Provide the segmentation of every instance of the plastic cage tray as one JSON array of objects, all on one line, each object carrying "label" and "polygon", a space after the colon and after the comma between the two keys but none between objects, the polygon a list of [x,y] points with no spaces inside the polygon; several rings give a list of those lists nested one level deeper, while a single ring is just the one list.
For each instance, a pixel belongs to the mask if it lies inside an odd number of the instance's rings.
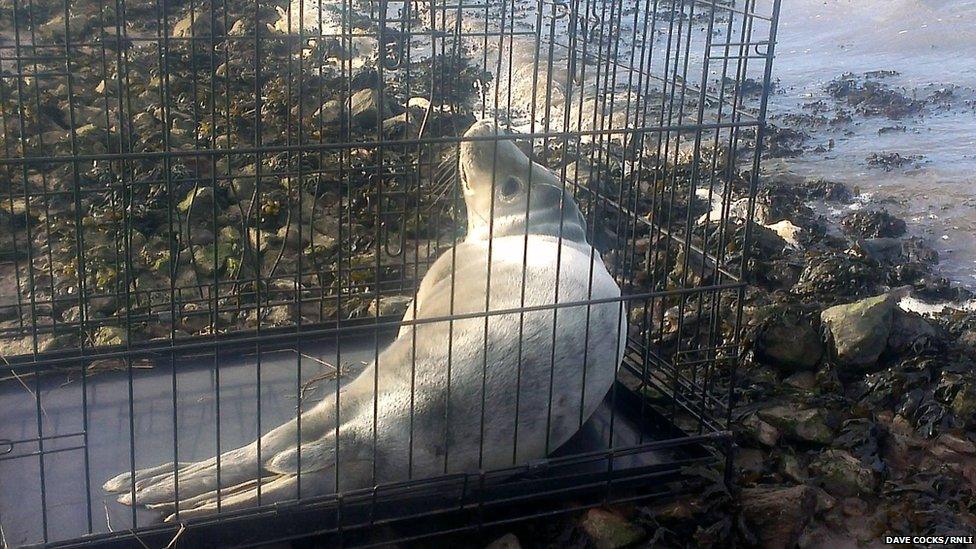
[{"label": "plastic cage tray", "polygon": [[[209,458],[216,452],[215,359],[213,355],[156,360],[153,368],[111,371],[81,376],[52,375],[30,380],[10,380],[0,385],[3,418],[0,428],[0,523],[7,546],[45,543],[68,546],[91,543],[164,547],[182,526],[162,522],[161,512],[124,506],[100,488],[104,480],[129,469],[132,451],[137,469],[173,459],[174,442],[181,462]],[[602,405],[577,434],[547,459],[507,470],[423,479],[290,503],[265,506],[192,521],[179,533],[181,542],[196,546],[248,545],[317,534],[336,536],[343,546],[419,538],[445,532],[456,532],[581,508],[602,502],[623,501],[672,494],[685,466],[724,460],[714,446],[727,442],[726,433],[719,431],[690,437],[672,426],[621,380],[637,371],[631,348],[620,377]],[[219,357],[220,438],[222,452],[246,444],[257,436],[257,376],[260,362],[261,432],[265,432],[294,416],[297,403],[299,351],[292,345],[251,345],[251,351],[222,351]],[[384,347],[394,333],[387,330],[302,343],[301,376],[303,385],[328,370],[321,361],[335,365],[337,347],[348,372],[339,383],[353,379],[358,365],[373,358],[377,342]],[[306,396],[306,405],[335,393],[335,379],[320,381]],[[38,440],[38,416],[42,424],[43,440]],[[88,409],[86,433],[81,410]],[[611,432],[615,450],[607,450]],[[41,391],[40,410],[34,393]]]}]

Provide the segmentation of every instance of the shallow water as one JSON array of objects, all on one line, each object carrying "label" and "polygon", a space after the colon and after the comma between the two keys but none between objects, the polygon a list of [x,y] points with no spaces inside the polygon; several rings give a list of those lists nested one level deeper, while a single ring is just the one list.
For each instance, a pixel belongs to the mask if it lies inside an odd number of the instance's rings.
[{"label": "shallow water", "polygon": [[[891,212],[904,215],[912,233],[926,237],[941,252],[943,273],[969,288],[976,288],[976,112],[973,101],[976,96],[976,0],[791,0],[783,2],[774,71],[781,91],[770,98],[770,116],[797,111],[802,104],[826,97],[824,84],[848,71],[860,75],[868,71],[893,70],[901,74],[882,80],[890,86],[907,90],[909,96],[925,97],[942,88],[952,89],[955,97],[949,110],[930,110],[921,116],[898,120],[855,117],[853,124],[840,129],[813,134],[813,145],[834,139],[834,148],[825,153],[810,152],[782,163],[792,171],[846,182],[884,201]],[[881,151],[925,156],[918,168],[886,171],[867,168],[866,156]],[[880,127],[904,125],[908,131],[878,134]]]}]

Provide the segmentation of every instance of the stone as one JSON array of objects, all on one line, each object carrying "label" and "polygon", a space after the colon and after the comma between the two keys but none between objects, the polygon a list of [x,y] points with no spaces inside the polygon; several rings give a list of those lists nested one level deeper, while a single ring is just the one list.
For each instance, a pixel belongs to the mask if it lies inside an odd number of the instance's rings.
[{"label": "stone", "polygon": [[179,330],[182,330],[190,334],[197,335],[210,332],[211,328],[211,316],[207,313],[205,305],[197,303],[190,303],[183,306],[179,321],[177,325]]},{"label": "stone", "polygon": [[745,418],[742,422],[743,427],[748,434],[754,439],[765,446],[770,447],[776,446],[780,436],[779,430],[775,427],[759,418],[758,415],[753,414]]},{"label": "stone", "polygon": [[803,229],[790,221],[790,220],[785,219],[772,224],[765,227],[772,231],[785,241],[789,245],[795,248],[800,247],[800,238],[803,233]]},{"label": "stone", "polygon": [[383,133],[386,138],[391,140],[412,138],[416,136],[419,129],[417,118],[408,111],[388,118],[383,121]]},{"label": "stone", "polygon": [[814,328],[809,321],[790,315],[773,315],[761,325],[756,337],[756,356],[762,362],[786,371],[814,369],[824,354],[824,345],[819,331]]},{"label": "stone", "polygon": [[829,449],[818,456],[810,465],[810,473],[818,478],[816,482],[832,495],[839,497],[867,496],[874,493],[878,485],[878,479],[875,473],[867,466],[847,451],[838,449]]},{"label": "stone", "polygon": [[40,339],[38,346],[38,352],[42,353],[50,351],[69,348],[77,346],[77,339],[74,335],[62,334],[49,338],[51,339]]},{"label": "stone", "polygon": [[[69,10],[68,25],[73,38],[83,36],[92,26],[98,22],[98,16],[90,10],[78,9],[76,6]],[[37,35],[45,41],[55,40],[61,42],[64,37],[65,25],[65,17],[64,10],[55,13],[50,20],[38,26]]]},{"label": "stone", "polygon": [[951,433],[943,433],[937,437],[936,441],[937,445],[959,454],[970,455],[976,455],[976,444],[967,438]]},{"label": "stone", "polygon": [[815,490],[808,486],[801,485],[787,488],[774,488],[760,487],[743,489],[741,494],[742,516],[757,536],[760,545],[765,548],[791,548],[795,546],[800,536],[815,513],[817,505],[817,496]]},{"label": "stone", "polygon": [[222,33],[222,19],[219,14],[215,17],[214,26],[211,26],[211,17],[210,10],[202,7],[188,13],[174,24],[171,29],[171,33],[174,38],[204,37]]},{"label": "stone", "polygon": [[892,326],[896,301],[891,295],[885,294],[852,303],[834,306],[825,310],[821,315],[822,322],[829,332],[834,356],[839,364],[847,366],[864,367],[875,363],[887,346]]},{"label": "stone", "polygon": [[0,220],[5,228],[12,224],[19,227],[25,225],[28,217],[26,201],[24,198],[16,197],[4,197],[0,202]]},{"label": "stone", "polygon": [[228,36],[237,37],[243,37],[253,35],[253,29],[252,20],[248,17],[242,17],[233,23],[227,34]]},{"label": "stone", "polygon": [[817,385],[816,373],[809,371],[802,371],[792,374],[784,379],[784,383],[797,389],[808,391],[814,389]]},{"label": "stone", "polygon": [[386,316],[402,317],[412,302],[412,296],[392,295],[390,296],[381,296],[379,299],[379,306],[377,310],[376,300],[370,300],[368,312],[370,316],[377,316],[377,311],[381,317]]},{"label": "stone", "polygon": [[[793,217],[802,206],[801,200],[804,193],[795,184],[779,177],[766,180],[757,191],[754,203],[754,219],[759,223],[766,225],[772,224]],[[749,202],[748,198],[741,198],[734,201],[730,209],[731,214],[744,219],[748,217]]]},{"label": "stone", "polygon": [[868,238],[855,240],[852,250],[861,254],[875,261],[887,263],[893,263],[901,260],[905,255],[905,244],[901,239],[895,238]]},{"label": "stone", "polygon": [[816,493],[817,500],[816,511],[818,514],[827,512],[834,508],[837,504],[837,498],[834,497],[821,488],[815,487],[814,489]]},{"label": "stone", "polygon": [[758,411],[758,417],[775,427],[788,437],[794,440],[824,444],[829,444],[834,438],[834,431],[828,424],[825,411],[815,408],[804,408],[796,404],[789,405],[778,405]]},{"label": "stone", "polygon": [[211,186],[200,186],[189,191],[182,201],[179,202],[177,206],[178,211],[190,217],[192,222],[197,222],[210,220],[212,216],[215,197],[214,190]]},{"label": "stone", "polygon": [[619,549],[637,543],[646,535],[643,528],[628,521],[615,513],[602,509],[590,509],[585,515],[580,525],[594,546],[598,549]]},{"label": "stone", "polygon": [[779,471],[787,478],[798,483],[805,483],[808,479],[808,472],[805,466],[795,454],[791,453],[784,453],[780,456]]},{"label": "stone", "polygon": [[841,510],[844,515],[852,517],[857,517],[867,515],[869,512],[868,503],[861,499],[854,497],[850,497],[844,499],[841,503]]},{"label": "stone", "polygon": [[196,246],[200,246],[212,244],[215,240],[215,236],[211,230],[205,227],[199,226],[197,227],[189,228],[189,237],[190,243]]},{"label": "stone", "polygon": [[905,222],[884,210],[869,211],[865,210],[856,210],[841,220],[841,228],[848,234],[864,238],[895,238],[903,236],[907,231],[907,226]]},{"label": "stone", "polygon": [[357,91],[369,88],[374,90],[381,83],[378,72],[372,67],[364,67],[364,68],[356,72],[352,77],[350,84],[351,89]]},{"label": "stone", "polygon": [[111,295],[104,296],[94,297],[88,300],[88,308],[89,312],[95,312],[107,315],[114,313],[118,309],[119,303],[118,297]]},{"label": "stone", "polygon": [[364,129],[375,128],[378,122],[389,110],[381,100],[381,95],[378,89],[368,88],[355,93],[350,100],[350,115],[353,122]]},{"label": "stone", "polygon": [[75,131],[75,137],[80,140],[88,140],[93,141],[100,140],[103,136],[104,130],[94,124],[89,123],[76,128]]},{"label": "stone", "polygon": [[20,317],[22,315],[20,306],[16,302],[16,297],[0,296],[0,321],[12,320]]},{"label": "stone", "polygon": [[340,124],[343,112],[343,105],[341,101],[333,99],[323,103],[320,108],[313,113],[313,119],[317,124],[320,119],[324,127],[337,126]]},{"label": "stone", "polygon": [[761,478],[765,471],[765,455],[763,451],[757,449],[740,447],[735,449],[734,458],[734,467],[737,480],[741,482],[748,483],[756,482]]},{"label": "stone", "polygon": [[962,347],[964,352],[973,356],[976,356],[976,329],[971,329],[962,333],[957,339],[957,344]]},{"label": "stone", "polygon": [[841,183],[821,179],[804,182],[807,189],[807,197],[813,199],[820,198],[832,202],[850,203],[854,197],[850,189]]},{"label": "stone", "polygon": [[899,308],[895,308],[892,325],[887,342],[887,346],[890,351],[898,353],[923,350],[929,343],[939,339],[939,332],[920,315],[916,313],[903,311]]},{"label": "stone", "polygon": [[302,224],[294,224],[284,225],[277,231],[276,235],[288,248],[297,250],[306,246],[311,242],[316,233],[311,226]]},{"label": "stone", "polygon": [[255,228],[248,228],[248,236],[249,244],[252,249],[260,253],[266,252],[272,245],[277,246],[281,242],[276,233],[265,231]]},{"label": "stone", "polygon": [[880,274],[876,264],[867,259],[844,253],[828,253],[821,255],[815,255],[809,258],[792,290],[795,294],[816,296],[818,300],[833,303],[843,302],[847,298],[858,298],[870,294],[877,284]]},{"label": "stone", "polygon": [[967,382],[962,385],[953,398],[951,402],[951,408],[957,419],[964,426],[968,428],[976,427],[976,387],[973,383]]},{"label": "stone", "polygon": [[508,533],[488,544],[484,549],[521,549],[521,545],[517,536],[511,533]]},{"label": "stone", "polygon": [[197,271],[206,276],[222,272],[227,268],[236,266],[242,250],[242,243],[240,234],[235,228],[229,226],[221,228],[215,243],[193,247],[193,258]]},{"label": "stone", "polygon": [[95,333],[93,339],[93,344],[96,346],[100,346],[121,345],[125,343],[126,333],[123,328],[115,326],[101,326]]},{"label": "stone", "polygon": [[282,304],[269,307],[262,310],[265,324],[269,324],[273,326],[283,326],[293,324],[295,317],[292,310],[293,306],[289,304]]}]

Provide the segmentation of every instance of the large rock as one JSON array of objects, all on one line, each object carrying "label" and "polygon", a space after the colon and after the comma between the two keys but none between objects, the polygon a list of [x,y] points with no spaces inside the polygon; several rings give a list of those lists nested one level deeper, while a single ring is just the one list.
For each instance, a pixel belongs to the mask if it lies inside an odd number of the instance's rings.
[{"label": "large rock", "polygon": [[[100,21],[96,10],[93,5],[85,8],[76,4],[69,10],[68,26],[73,38],[85,36]],[[38,25],[37,30],[37,36],[46,42],[53,41],[62,42],[65,35],[65,9],[56,13],[45,23]]]},{"label": "large rock", "polygon": [[834,439],[834,430],[830,427],[826,411],[815,408],[806,408],[793,404],[791,405],[778,405],[758,411],[758,417],[776,428],[788,437],[794,440],[824,444],[828,444]]},{"label": "large rock", "polygon": [[794,548],[800,536],[817,509],[817,495],[815,490],[808,486],[802,485],[793,487],[772,489],[761,487],[744,489],[741,494],[742,514],[746,522],[756,534],[762,547],[770,549]]},{"label": "large rock", "polygon": [[853,200],[854,196],[850,189],[842,183],[835,182],[822,179],[804,181],[807,192],[807,199],[822,199],[831,202],[849,203]]},{"label": "large rock", "polygon": [[748,435],[761,444],[768,447],[774,447],[779,440],[780,434],[779,430],[769,423],[760,419],[758,415],[752,414],[743,419],[741,423],[743,431]]},{"label": "large rock", "polygon": [[619,515],[603,509],[591,509],[585,515],[580,525],[595,547],[599,549],[619,549],[636,543],[644,537],[645,533],[643,528],[628,521]]},{"label": "large rock", "polygon": [[762,450],[751,448],[739,447],[735,449],[734,456],[733,465],[736,477],[739,482],[747,484],[758,482],[766,472],[767,462],[765,454]]},{"label": "large rock", "polygon": [[831,449],[824,452],[811,463],[810,470],[812,474],[818,477],[818,483],[830,494],[841,497],[865,496],[873,493],[878,485],[878,479],[875,473],[854,456],[845,450]]},{"label": "large rock", "polygon": [[892,295],[886,294],[847,304],[839,305],[826,309],[821,315],[822,322],[829,332],[835,359],[840,365],[862,367],[874,364],[887,346],[892,327],[896,302]]},{"label": "large rock", "polygon": [[199,8],[194,11],[189,12],[172,26],[171,33],[174,38],[183,38],[204,37],[222,33],[222,17],[219,15],[211,19],[210,10],[205,8]]},{"label": "large rock", "polygon": [[215,272],[222,273],[229,266],[232,270],[239,265],[239,257],[242,251],[242,238],[239,232],[233,227],[223,227],[217,236],[216,242],[207,245],[193,247],[193,258],[196,269],[205,276],[212,276]]},{"label": "large rock", "polygon": [[807,320],[791,315],[773,315],[765,321],[758,331],[756,338],[756,355],[760,361],[787,371],[812,369],[819,363],[824,351],[824,346],[819,332]]},{"label": "large rock", "polygon": [[381,99],[381,95],[379,89],[367,88],[355,93],[350,100],[350,115],[354,123],[365,129],[375,128],[381,118],[390,115],[389,110]]},{"label": "large rock", "polygon": [[313,119],[317,125],[320,121],[323,126],[327,127],[340,125],[343,113],[343,105],[341,101],[336,99],[330,99],[322,104],[320,108],[313,113]]},{"label": "large rock", "polygon": [[200,186],[190,190],[184,198],[177,205],[178,211],[186,215],[192,223],[204,222],[211,221],[214,207],[215,195],[213,187],[207,186]]},{"label": "large rock", "polygon": [[900,353],[912,351],[920,351],[942,338],[938,330],[926,321],[921,315],[895,308],[891,330],[889,334],[887,345],[889,350],[896,353]]},{"label": "large rock", "polygon": [[864,239],[858,238],[852,247],[853,251],[861,254],[875,261],[886,263],[892,263],[897,262],[903,259],[905,255],[905,245],[903,240],[898,238],[870,238]]},{"label": "large rock", "polygon": [[876,264],[870,260],[843,253],[829,253],[810,257],[791,291],[799,295],[815,297],[820,302],[836,303],[872,294],[882,274]]},{"label": "large rock", "polygon": [[847,215],[841,222],[842,229],[850,235],[865,238],[895,238],[903,236],[907,230],[907,226],[904,221],[892,215],[885,210],[868,211],[864,210],[857,210]]},{"label": "large rock", "polygon": [[413,300],[412,297],[403,295],[391,295],[389,296],[381,296],[379,299],[379,305],[377,309],[376,299],[371,299],[368,311],[370,316],[378,316],[383,317],[387,316],[402,317],[411,305]]},{"label": "large rock", "polygon": [[102,326],[94,333],[93,342],[95,346],[121,345],[125,343],[126,337],[126,332],[123,328],[115,326]]},{"label": "large rock", "polygon": [[[339,99],[331,99],[324,102],[311,116],[317,125],[321,122],[322,127],[329,131],[338,131],[342,124],[344,117],[349,117],[353,125],[360,130],[368,130],[376,128],[378,124],[383,123],[384,131],[392,130],[392,126],[396,123],[397,117],[381,120],[381,117],[390,117],[392,113],[389,107],[389,102],[381,98],[381,92],[376,88],[366,88],[354,93],[345,105]],[[391,127],[387,128],[387,121]]]}]

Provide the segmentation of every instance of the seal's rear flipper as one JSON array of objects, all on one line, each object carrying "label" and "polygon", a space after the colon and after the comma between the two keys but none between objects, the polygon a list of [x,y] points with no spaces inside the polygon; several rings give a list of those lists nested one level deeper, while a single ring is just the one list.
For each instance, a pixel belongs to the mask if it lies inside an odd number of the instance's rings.
[{"label": "seal's rear flipper", "polygon": [[[132,482],[132,472],[125,472],[105,482],[102,487],[106,492],[122,492],[131,490]],[[137,484],[141,481],[163,475],[169,472],[172,472],[174,467],[173,463],[165,463],[155,467],[135,470],[135,479]],[[180,469],[187,467],[193,462],[177,462],[176,467]]]}]

